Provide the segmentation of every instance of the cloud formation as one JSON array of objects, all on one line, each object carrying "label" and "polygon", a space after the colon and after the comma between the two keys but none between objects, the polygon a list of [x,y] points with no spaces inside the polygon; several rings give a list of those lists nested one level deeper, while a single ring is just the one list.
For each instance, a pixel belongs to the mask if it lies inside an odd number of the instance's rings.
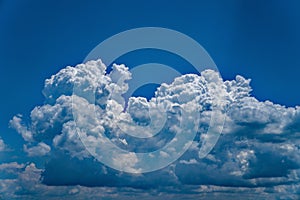
[{"label": "cloud formation", "polygon": [[[269,101],[261,102],[251,95],[250,80],[239,76],[232,80],[223,81],[216,71],[209,70],[203,71],[201,75],[189,74],[178,77],[170,84],[163,84],[159,86],[153,98],[148,101],[144,98],[138,97],[132,97],[128,100],[124,100],[122,96],[128,89],[127,81],[132,77],[126,65],[113,65],[111,73],[106,73],[106,67],[100,60],[78,65],[74,67],[66,67],[45,81],[43,92],[46,104],[33,108],[30,115],[30,121],[25,123],[21,115],[15,116],[10,122],[11,127],[21,134],[25,141],[24,150],[31,157],[47,155],[50,159],[42,171],[32,170],[40,174],[43,184],[55,186],[75,185],[90,186],[113,187],[119,188],[128,187],[138,189],[149,189],[178,192],[178,188],[185,188],[186,192],[239,191],[246,194],[251,188],[255,188],[255,193],[260,194],[285,193],[291,195],[299,192],[299,180],[300,154],[299,149],[300,119],[300,107],[287,107],[273,103]],[[123,155],[123,159],[115,159],[113,152],[109,153],[112,162],[132,170],[138,170],[137,166],[140,159],[135,152],[145,152],[154,151],[161,148],[170,142],[177,133],[197,131],[193,144],[181,158],[165,168],[154,172],[136,175],[120,172],[106,166],[95,160],[86,147],[92,152],[100,152],[104,147],[108,147],[107,139],[120,148],[134,152]],[[221,106],[225,111],[226,121],[220,138],[210,154],[203,158],[200,154],[201,145],[205,138],[210,136],[206,134],[209,127],[212,111],[217,106]],[[183,127],[179,127],[184,111],[190,113],[197,112],[199,119],[193,120],[197,122],[196,126],[189,124]],[[130,132],[137,134],[143,130],[146,136],[152,135],[154,127],[160,127],[158,134],[149,139],[133,137],[123,132]],[[170,151],[160,151],[160,156],[167,158],[174,152]],[[73,109],[82,111],[80,115],[74,115],[78,120],[74,120],[72,109],[73,104]],[[159,112],[155,112],[157,107],[166,113],[166,118]],[[75,187],[71,193],[77,193],[82,190]],[[139,127],[151,127],[148,129],[139,129]],[[74,92],[74,86],[80,90]],[[103,156],[109,155],[103,151]],[[35,168],[27,166],[29,170]],[[91,92],[96,95],[91,97]]]},{"label": "cloud formation", "polygon": [[38,143],[36,146],[30,147],[29,147],[26,145],[24,145],[24,151],[27,153],[29,157],[42,156],[43,156],[49,153],[51,149],[50,146],[42,142]]},{"label": "cloud formation", "polygon": [[0,152],[5,150],[6,148],[6,146],[4,142],[0,136]]}]

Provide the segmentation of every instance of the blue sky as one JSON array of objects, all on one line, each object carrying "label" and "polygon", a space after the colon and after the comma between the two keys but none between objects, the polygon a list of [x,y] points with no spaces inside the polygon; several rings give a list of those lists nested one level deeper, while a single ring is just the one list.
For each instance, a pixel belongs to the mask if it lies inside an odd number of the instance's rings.
[{"label": "blue sky", "polygon": [[[33,161],[42,166],[42,159],[33,157],[27,158],[22,150],[24,141],[20,135],[13,129],[9,127],[9,122],[16,114],[20,113],[24,115],[24,123],[31,124],[30,112],[36,105],[42,105],[45,100],[42,94],[45,80],[66,66],[74,66],[82,62],[89,52],[98,44],[110,36],[129,29],[148,26],[163,27],[179,31],[191,37],[201,44],[215,61],[224,80],[232,80],[238,74],[251,79],[252,96],[261,101],[268,100],[286,106],[294,106],[299,105],[300,65],[299,55],[300,49],[300,15],[299,11],[300,3],[295,0],[285,2],[279,1],[204,1],[143,1],[38,1],[34,0],[22,1],[15,1],[1,0],[0,5],[0,84],[2,96],[0,100],[0,133],[1,137],[11,150],[1,154],[2,163],[16,161],[22,163],[29,161]],[[150,61],[159,61],[174,67],[189,71],[188,63],[164,52],[156,51],[137,51],[121,57],[116,61],[120,64],[124,63],[129,67]]]}]

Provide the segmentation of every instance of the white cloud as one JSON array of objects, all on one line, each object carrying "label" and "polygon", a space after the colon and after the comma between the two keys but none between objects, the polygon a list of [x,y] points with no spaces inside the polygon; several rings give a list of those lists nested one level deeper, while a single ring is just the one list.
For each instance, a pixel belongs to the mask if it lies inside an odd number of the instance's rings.
[{"label": "white cloud", "polygon": [[31,147],[27,147],[27,145],[25,145],[23,146],[24,150],[28,155],[29,157],[42,156],[43,156],[49,153],[51,149],[52,148],[48,145],[42,142],[39,143],[35,146]]},{"label": "white cloud", "polygon": [[77,133],[76,126],[76,124],[72,121],[68,122],[63,125],[62,133],[56,136],[53,140],[53,146],[58,149],[65,151],[71,154],[72,157],[76,157],[81,159],[85,158],[90,157],[90,153],[86,150],[79,137]]},{"label": "white cloud", "polygon": [[126,170],[126,171],[130,171],[134,173],[139,173],[140,171],[140,169],[136,169],[135,166],[138,161],[138,159],[135,153],[133,152],[129,152],[124,154],[120,154],[114,155],[113,151],[112,153],[111,151],[112,155],[112,162],[117,166]]},{"label": "white cloud", "polygon": [[20,164],[19,164],[16,162],[12,162],[10,163],[4,163],[0,164],[0,170],[3,170],[7,168],[23,168],[24,165]]},{"label": "white cloud", "polygon": [[181,160],[178,162],[184,164],[188,165],[193,164],[197,164],[198,163],[196,159],[191,159],[189,160]]},{"label": "white cloud", "polygon": [[22,115],[16,115],[18,116],[14,116],[12,120],[10,120],[10,124],[12,128],[13,128],[19,133],[20,133],[25,141],[29,142],[33,140],[33,137],[31,131],[29,131],[27,127],[25,125],[21,124],[22,120],[22,118],[21,120]]},{"label": "white cloud", "polygon": [[[111,177],[121,177],[122,186],[135,187],[140,187],[141,180],[145,180],[145,184],[150,187],[157,187],[159,181],[153,177],[160,177],[162,184],[174,186],[179,184],[201,186],[199,190],[208,191],[225,191],[224,186],[228,186],[232,191],[241,190],[249,192],[248,188],[256,187],[257,192],[268,193],[268,187],[271,192],[284,192],[299,191],[299,185],[298,170],[300,166],[300,143],[299,139],[300,127],[300,107],[292,107],[288,108],[268,101],[262,102],[251,96],[250,80],[239,76],[232,80],[223,81],[216,72],[209,70],[202,72],[201,76],[193,74],[184,75],[175,79],[173,83],[160,85],[152,99],[148,101],[144,98],[129,98],[127,110],[123,113],[125,103],[121,95],[125,93],[128,88],[126,81],[132,77],[125,65],[114,65],[112,70],[108,75],[105,71],[107,67],[99,60],[63,69],[45,82],[44,93],[46,100],[46,104],[33,109],[30,116],[29,126],[25,126],[20,116],[15,116],[10,123],[23,137],[29,144],[24,145],[24,150],[31,156],[44,155],[53,151],[64,158],[64,166],[79,160],[78,168],[87,169],[87,173],[94,173],[95,167],[101,164],[91,161],[92,157],[80,140],[78,131],[91,152],[96,152],[108,146],[104,137],[108,137],[112,142],[128,150],[146,151],[158,149],[170,141],[177,132],[191,132],[195,130],[190,124],[183,128],[179,126],[183,110],[189,113],[194,112],[199,113],[198,131],[193,148],[189,149],[179,161],[174,162],[174,171],[169,168],[158,171],[142,179],[126,174],[121,175],[117,172],[112,170],[102,170],[103,164],[98,170],[95,176],[85,176],[86,181],[93,180],[93,186],[120,186],[118,182],[109,183]],[[210,154],[203,159],[199,159],[199,152],[203,139],[208,137],[205,133],[209,127],[212,111],[216,107],[224,108],[227,112],[219,115],[226,115],[226,121],[222,135]],[[134,125],[140,128],[149,125],[152,118],[157,120],[157,124],[163,120],[158,112],[150,116],[147,111],[152,109],[158,104],[168,115],[159,135],[148,141],[142,139],[138,140],[128,136],[118,127],[119,119],[124,120],[124,130],[138,130]],[[121,157],[116,157],[110,152],[110,157],[115,164],[135,170],[135,166],[139,161],[138,155],[134,153],[128,153]],[[51,177],[56,177],[64,175],[63,165],[60,169],[52,170],[53,165],[47,164],[43,177],[46,182]],[[65,178],[75,184],[87,184],[82,181],[83,177],[76,176],[76,166],[64,169],[69,173],[74,172],[74,176]],[[76,103],[73,108],[81,111],[76,124],[73,119],[72,110],[72,100]],[[162,151],[161,156],[166,159],[174,150],[166,152]],[[92,101],[94,96],[88,95],[95,90],[95,98],[96,106]],[[76,95],[72,96],[74,85],[81,90],[75,91]],[[82,189],[73,189],[70,193],[80,193]],[[147,137],[152,129],[150,125],[149,132],[143,132]],[[50,183],[59,184],[59,178]]]},{"label": "white cloud", "polygon": [[6,146],[4,142],[1,138],[0,136],[0,152],[5,150],[6,148]]},{"label": "white cloud", "polygon": [[13,174],[17,174],[17,172],[23,169],[25,165],[24,164],[20,164],[16,162],[13,162],[9,163],[4,163],[0,164],[0,171],[2,171],[6,173]]}]

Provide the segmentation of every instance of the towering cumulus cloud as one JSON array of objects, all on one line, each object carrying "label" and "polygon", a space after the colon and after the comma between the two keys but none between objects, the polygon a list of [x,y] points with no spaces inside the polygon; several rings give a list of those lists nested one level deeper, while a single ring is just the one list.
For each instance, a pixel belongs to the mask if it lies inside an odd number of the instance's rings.
[{"label": "towering cumulus cloud", "polygon": [[[176,198],[172,194],[200,197],[205,193],[215,195],[228,191],[242,195],[257,195],[269,197],[279,194],[295,199],[299,191],[300,159],[299,145],[300,127],[300,107],[288,108],[268,101],[262,102],[251,96],[250,80],[239,76],[230,81],[223,81],[215,71],[209,70],[203,71],[201,75],[189,74],[178,77],[170,84],[165,83],[159,86],[153,98],[149,100],[142,97],[132,97],[126,100],[122,96],[128,89],[127,81],[131,79],[131,74],[125,65],[113,65],[111,73],[106,73],[106,67],[99,59],[72,67],[66,67],[45,81],[43,92],[46,104],[34,108],[31,112],[29,121],[24,122],[22,115],[15,116],[10,122],[11,127],[21,134],[25,141],[24,150],[30,157],[47,158],[44,169],[37,169],[35,165],[20,166],[21,188],[25,185],[24,180],[30,172],[36,176],[35,185],[23,190],[45,193],[49,184],[62,188],[67,185],[82,185],[62,194],[82,195],[85,191],[87,195],[91,193],[89,186],[98,186],[96,190],[101,192],[101,188],[112,187],[126,196],[127,192],[123,188],[135,188],[131,191],[140,190],[149,191],[149,195],[155,191],[166,195],[166,198]],[[109,152],[113,164],[124,168],[128,171],[139,172],[137,166],[139,159],[135,152],[150,152],[161,148],[170,142],[177,133],[197,131],[192,145],[179,159],[163,169],[149,173],[135,174],[120,172],[101,164],[86,149],[100,153],[98,147],[107,147],[107,138],[115,145],[129,152],[115,160],[114,152]],[[225,111],[226,121],[220,138],[210,153],[204,159],[199,153],[209,127],[212,111],[217,105],[221,105]],[[196,112],[198,117],[196,126],[179,126],[183,110],[187,112]],[[172,151],[161,151],[160,156],[167,158],[172,155]],[[150,138],[139,137],[140,127],[147,127],[141,134]],[[73,115],[72,110],[81,110],[81,115]],[[155,110],[156,106],[164,111],[165,116]],[[80,92],[73,91],[74,87],[80,88]],[[132,131],[132,135],[123,133]],[[80,131],[81,141],[77,132]],[[92,90],[94,96],[89,95]],[[218,96],[222,97],[220,103]],[[160,129],[154,129],[161,125]],[[104,151],[103,156],[108,154]]]}]

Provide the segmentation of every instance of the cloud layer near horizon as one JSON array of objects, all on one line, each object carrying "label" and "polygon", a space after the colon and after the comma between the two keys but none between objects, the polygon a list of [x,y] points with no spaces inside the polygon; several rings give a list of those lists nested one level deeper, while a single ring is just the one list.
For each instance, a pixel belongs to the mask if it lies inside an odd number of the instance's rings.
[{"label": "cloud layer near horizon", "polygon": [[[8,168],[24,169],[16,172],[15,179],[5,179],[2,185],[2,191],[8,191],[11,180],[25,191],[41,191],[46,185],[61,186],[73,185],[111,187],[121,188],[128,187],[145,190],[155,189],[163,192],[194,193],[197,186],[197,192],[232,191],[249,192],[248,188],[256,188],[255,192],[259,194],[270,193],[283,193],[291,196],[299,192],[300,155],[299,149],[300,119],[300,107],[288,108],[268,101],[262,102],[251,96],[250,80],[237,75],[235,80],[223,81],[215,71],[209,70],[203,71],[200,76],[193,74],[184,75],[175,79],[173,83],[160,85],[154,96],[149,102],[145,98],[137,97],[132,97],[126,103],[121,96],[129,89],[126,81],[132,78],[128,68],[123,65],[114,65],[111,73],[106,73],[106,67],[100,60],[78,65],[74,67],[66,67],[45,81],[43,93],[45,97],[45,104],[34,108],[31,112],[29,121],[24,122],[21,114],[16,116],[9,122],[12,127],[21,134],[24,140],[24,151],[31,157],[46,157],[48,161],[43,169],[38,169],[32,164],[16,167],[16,163]],[[77,106],[85,110],[85,117],[80,120],[81,127],[89,127],[81,130],[90,148],[96,148],[99,144],[106,145],[99,132],[104,133],[116,145],[124,149],[136,152],[144,152],[156,150],[168,143],[177,132],[184,131],[177,125],[181,118],[180,109],[196,111],[200,116],[197,126],[197,134],[191,147],[181,158],[167,167],[155,172],[136,175],[120,172],[105,166],[93,158],[83,145],[77,133],[72,111],[72,99],[74,84],[86,93],[77,96],[78,102]],[[226,111],[226,122],[221,136],[213,150],[204,158],[199,158],[199,151],[209,125],[213,109],[216,105],[218,94],[223,98],[220,104]],[[153,120],[161,121],[159,114],[154,113],[151,120],[147,111],[158,103],[162,106],[168,117],[164,126],[158,135],[148,140],[134,138],[124,134],[117,125],[120,119],[126,122],[123,129],[134,131],[132,124],[147,125]],[[42,184],[37,177],[34,183],[39,189],[32,186],[28,188],[25,182],[21,184],[16,180],[22,180],[21,175],[31,169],[41,178]],[[125,160],[116,160],[117,164],[122,165],[126,161],[126,166],[131,170],[136,170],[135,165],[139,161],[134,153],[127,156]],[[91,90],[96,92],[96,107],[88,108],[94,103],[88,95]],[[91,111],[95,108],[97,115],[93,119]],[[172,152],[165,152],[164,156],[168,156]],[[188,188],[184,192],[177,188]]]}]

